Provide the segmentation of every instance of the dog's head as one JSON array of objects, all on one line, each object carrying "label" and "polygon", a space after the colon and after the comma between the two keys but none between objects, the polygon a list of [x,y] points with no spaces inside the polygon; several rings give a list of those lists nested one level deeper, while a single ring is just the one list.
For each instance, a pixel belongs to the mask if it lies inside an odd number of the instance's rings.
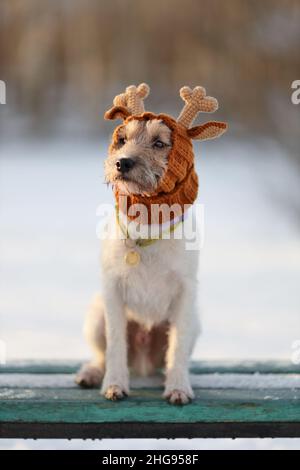
[{"label": "dog's head", "polygon": [[168,155],[172,146],[171,129],[160,119],[155,118],[150,120],[140,119],[129,119],[115,129],[109,151],[109,155],[105,162],[105,176],[107,181],[117,187],[122,193],[129,194],[135,194],[150,195],[154,193],[159,185],[159,183],[166,170],[168,163]]},{"label": "dog's head", "polygon": [[190,128],[190,126],[198,112],[213,112],[219,106],[215,98],[206,96],[205,88],[197,87],[193,90],[184,86],[180,91],[181,98],[185,101],[185,105],[177,120],[165,114],[157,115],[144,111],[143,99],[149,94],[149,86],[143,83],[137,87],[133,86],[128,87],[124,93],[115,97],[113,107],[105,113],[105,119],[122,119],[123,123],[116,128],[113,135],[108,157],[105,162],[105,178],[107,182],[112,184],[118,191],[124,194],[135,194],[145,196],[151,196],[160,192],[170,192],[175,188],[176,184],[186,178],[187,174],[194,164],[194,158],[191,139],[201,140],[211,139],[221,135],[226,131],[227,125],[221,122],[208,122],[202,125]]}]

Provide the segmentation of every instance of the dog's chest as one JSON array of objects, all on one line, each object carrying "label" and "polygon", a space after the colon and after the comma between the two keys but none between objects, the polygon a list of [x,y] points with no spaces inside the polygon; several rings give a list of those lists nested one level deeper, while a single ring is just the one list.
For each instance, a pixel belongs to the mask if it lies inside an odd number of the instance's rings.
[{"label": "dog's chest", "polygon": [[[167,253],[163,253],[163,247],[156,247],[155,250],[145,252],[142,248],[139,252],[141,259],[139,264],[128,269],[126,274],[121,281],[124,300],[126,305],[135,316],[140,316],[150,318],[155,321],[162,321],[166,318],[170,304],[180,285],[180,274],[173,263],[168,258]],[[169,241],[164,241],[165,245]]]},{"label": "dog's chest", "polygon": [[[182,259],[183,255],[180,249],[181,244],[180,241],[170,240],[160,240],[151,246],[143,247],[136,246],[128,248],[123,240],[110,241],[105,250],[107,255],[104,260],[104,275],[115,276],[118,280],[118,284],[123,301],[128,310],[129,316],[143,323],[158,323],[167,319],[171,302],[179,292],[183,274],[184,259]],[[126,259],[128,252],[132,250],[137,252],[139,259],[138,263],[133,266],[127,264]]]},{"label": "dog's chest", "polygon": [[[115,233],[115,220],[112,220],[108,232],[108,237],[102,241],[102,266],[103,276],[109,283],[116,286],[116,295],[120,295],[129,315],[136,320],[149,325],[167,320],[172,313],[172,302],[176,302],[181,294],[183,287],[190,283],[195,284],[197,272],[197,253],[186,249],[186,242],[185,238],[177,239],[173,238],[156,241],[149,246],[141,247],[118,238],[110,236],[110,233]],[[127,255],[131,250],[136,252],[140,259],[135,265],[131,265],[126,262]]]}]

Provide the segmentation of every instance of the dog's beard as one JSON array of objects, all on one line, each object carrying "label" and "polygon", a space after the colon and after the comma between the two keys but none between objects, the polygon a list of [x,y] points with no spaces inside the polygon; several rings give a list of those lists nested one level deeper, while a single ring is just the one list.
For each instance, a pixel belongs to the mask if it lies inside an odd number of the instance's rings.
[{"label": "dog's beard", "polygon": [[142,177],[136,179],[133,174],[120,175],[116,175],[110,180],[107,179],[108,184],[112,184],[112,186],[117,188],[121,193],[129,195],[132,194],[147,196],[150,196],[154,194],[158,186],[161,176],[152,172],[145,171]]},{"label": "dog's beard", "polygon": [[149,193],[149,189],[143,187],[138,183],[128,178],[124,177],[119,177],[115,180],[114,185],[119,191],[119,192],[127,195],[134,194],[138,194],[142,195]]}]

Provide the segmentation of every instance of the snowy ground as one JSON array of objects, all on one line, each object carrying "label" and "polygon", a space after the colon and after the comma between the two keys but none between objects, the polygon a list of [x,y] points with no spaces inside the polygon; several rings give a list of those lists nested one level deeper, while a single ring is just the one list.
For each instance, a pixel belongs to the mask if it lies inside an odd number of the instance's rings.
[{"label": "snowy ground", "polygon": [[[295,211],[300,195],[299,173],[282,149],[270,141],[242,142],[233,143],[225,139],[219,142],[211,142],[197,147],[200,188],[199,202],[205,205],[205,243],[201,253],[199,292],[203,333],[194,353],[194,358],[291,358],[293,344],[300,339],[300,237],[299,214]],[[83,315],[90,298],[100,287],[98,272],[99,241],[96,236],[96,209],[99,203],[112,201],[111,192],[103,183],[102,162],[105,157],[105,147],[98,143],[56,142],[2,143],[0,149],[0,339],[7,344],[7,358],[86,358],[89,353],[81,334]],[[228,448],[240,448],[246,441],[228,442]],[[197,446],[212,447],[209,441],[198,441]],[[75,441],[66,444],[59,440],[57,447],[77,445]],[[193,441],[180,441],[184,447],[197,445]],[[78,445],[92,447],[103,444],[88,443]],[[105,441],[108,447],[124,446]],[[28,441],[25,446],[35,447],[35,443]],[[11,446],[23,446],[23,443],[15,442]],[[281,439],[276,445],[283,446]]]},{"label": "snowy ground", "polygon": [[137,441],[135,439],[117,440],[110,439],[99,441],[85,440],[85,441],[74,439],[76,440],[47,440],[39,441],[29,440],[25,441],[17,440],[0,440],[0,450],[8,449],[13,450],[73,450],[135,450],[139,449],[144,450],[186,450],[190,449],[197,450],[242,450],[246,449],[253,450],[300,450],[300,439],[237,439],[233,440],[223,439],[177,439],[173,440],[161,439],[144,439]]}]

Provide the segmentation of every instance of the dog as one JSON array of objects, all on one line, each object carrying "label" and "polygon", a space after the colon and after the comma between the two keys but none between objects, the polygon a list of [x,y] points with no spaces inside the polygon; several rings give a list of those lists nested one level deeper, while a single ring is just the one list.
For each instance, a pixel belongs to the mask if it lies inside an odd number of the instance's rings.
[{"label": "dog", "polygon": [[[117,205],[117,216],[110,220],[102,248],[103,292],[95,297],[88,312],[84,328],[84,334],[94,353],[93,360],[81,368],[75,380],[81,387],[101,387],[101,392],[108,400],[120,400],[129,394],[129,366],[135,373],[145,376],[153,374],[157,369],[165,369],[165,384],[163,396],[172,404],[185,405],[195,397],[190,382],[188,367],[190,358],[199,332],[199,317],[196,306],[197,286],[198,252],[186,250],[186,236],[176,237],[176,232],[184,223],[187,211],[197,197],[198,181],[194,166],[194,157],[191,139],[203,140],[223,135],[227,127],[225,123],[213,121],[193,128],[189,126],[199,111],[212,112],[217,109],[217,100],[207,96],[204,88],[198,86],[192,90],[188,87],[183,87],[180,92],[185,105],[177,121],[168,115],[145,112],[143,100],[149,93],[148,85],[142,84],[137,87],[131,86],[114,99],[114,106],[104,115],[108,119],[122,119],[123,123],[115,129],[105,164],[105,180],[113,187]],[[147,209],[138,220],[131,210],[137,205]],[[154,206],[159,208],[157,213],[151,212]],[[168,237],[162,237],[166,226]],[[156,235],[152,237],[152,228]]]}]

